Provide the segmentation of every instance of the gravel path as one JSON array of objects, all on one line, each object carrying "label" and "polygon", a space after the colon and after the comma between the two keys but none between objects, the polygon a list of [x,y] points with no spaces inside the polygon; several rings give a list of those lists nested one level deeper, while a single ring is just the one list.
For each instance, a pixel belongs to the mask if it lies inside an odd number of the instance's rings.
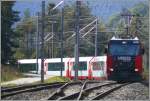
[{"label": "gravel path", "polygon": [[[14,84],[18,85],[27,84],[39,81],[41,80],[41,77],[39,76],[34,75],[31,77],[21,78],[11,81],[1,83],[1,86],[10,84]],[[52,77],[54,76],[45,75],[44,79],[49,79],[47,78]]]},{"label": "gravel path", "polygon": [[107,96],[102,99],[104,100],[148,100],[149,98],[149,88],[145,86],[140,83],[134,83],[123,87],[118,90],[115,91]]}]

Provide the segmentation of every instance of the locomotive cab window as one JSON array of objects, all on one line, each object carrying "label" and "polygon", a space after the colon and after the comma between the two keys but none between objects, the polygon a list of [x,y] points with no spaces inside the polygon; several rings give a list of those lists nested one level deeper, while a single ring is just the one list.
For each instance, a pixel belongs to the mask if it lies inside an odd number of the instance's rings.
[{"label": "locomotive cab window", "polygon": [[63,67],[62,70],[64,71],[64,62],[63,64],[61,63],[48,63],[48,71],[57,71],[61,70],[61,67]]},{"label": "locomotive cab window", "polygon": [[20,64],[19,68],[20,66],[20,71],[23,72],[27,72],[31,71],[36,70],[36,63],[27,63],[25,64]]},{"label": "locomotive cab window", "polygon": [[138,55],[140,50],[140,46],[137,44],[127,44],[129,43],[124,44],[126,43],[122,44],[113,43],[109,45],[109,53],[112,55],[125,55],[134,56]]}]

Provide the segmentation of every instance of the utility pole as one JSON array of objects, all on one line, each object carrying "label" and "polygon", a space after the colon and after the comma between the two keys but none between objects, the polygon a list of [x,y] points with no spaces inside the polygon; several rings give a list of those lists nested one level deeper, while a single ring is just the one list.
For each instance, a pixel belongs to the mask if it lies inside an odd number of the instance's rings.
[{"label": "utility pole", "polygon": [[36,72],[38,75],[38,61],[39,53],[38,55],[39,49],[39,11],[37,14],[37,28],[36,41],[36,60],[37,64],[36,62],[36,68],[37,72]]},{"label": "utility pole", "polygon": [[60,37],[61,35],[60,41],[61,39],[61,77],[63,74],[62,75],[63,63],[63,39],[64,25],[64,6],[63,4],[61,11],[61,33]]},{"label": "utility pole", "polygon": [[136,15],[128,14],[122,14],[120,15],[126,17],[127,21],[127,25],[126,23],[127,26],[126,27],[127,35],[131,34],[129,32],[129,28],[131,17],[135,16]]},{"label": "utility pole", "polygon": [[79,59],[79,12],[80,6],[79,8],[81,1],[79,1],[77,0],[76,3],[76,34],[75,47],[75,80],[78,80],[78,73]]},{"label": "utility pole", "polygon": [[53,57],[54,51],[53,52],[54,49],[53,43],[54,39],[54,35],[53,26],[54,23],[52,21],[52,52],[51,50],[52,54],[51,55],[53,59],[54,55]]},{"label": "utility pole", "polygon": [[[54,31],[55,33],[54,28],[54,24],[58,22],[55,21],[48,21],[51,23],[51,27],[52,39],[51,43],[50,42],[49,40],[49,46],[51,44],[51,48],[51,52],[50,55],[51,53],[51,58],[54,58]],[[49,51],[50,52],[50,48]]]},{"label": "utility pole", "polygon": [[51,48],[50,50],[51,42],[49,39],[48,44],[48,58],[51,58],[51,50],[50,52]]},{"label": "utility pole", "polygon": [[64,25],[64,4],[63,6],[64,0],[63,0],[59,2],[52,10],[56,9],[59,5],[62,5],[61,14],[61,32],[60,36],[61,46],[61,53],[60,51],[61,55],[61,72],[60,70],[61,74],[62,77],[62,73],[63,63],[63,39]]},{"label": "utility pole", "polygon": [[42,18],[41,16],[42,20],[41,25],[42,23],[41,36],[42,41],[41,44],[41,81],[43,84],[44,80],[44,22],[45,18],[44,20],[45,16],[45,1],[42,1]]},{"label": "utility pole", "polygon": [[98,18],[96,21],[96,26],[95,31],[96,29],[95,36],[95,58],[97,55],[97,34],[98,30],[97,32],[98,28]]}]

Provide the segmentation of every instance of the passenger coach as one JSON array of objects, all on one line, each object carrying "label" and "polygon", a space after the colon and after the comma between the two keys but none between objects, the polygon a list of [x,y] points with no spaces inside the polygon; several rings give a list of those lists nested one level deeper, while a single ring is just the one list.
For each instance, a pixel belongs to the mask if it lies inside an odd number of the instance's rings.
[{"label": "passenger coach", "polygon": [[[106,73],[106,56],[100,56],[96,57],[79,57],[78,75],[78,79],[105,79],[107,74]],[[61,67],[63,67],[62,70],[63,76],[67,77],[71,79],[73,79],[75,75],[74,67],[75,63],[75,58],[63,58],[63,64],[61,64],[61,59],[59,58],[53,58],[51,59],[45,59],[44,62],[44,73],[48,75],[56,76],[60,76]],[[20,59],[22,60],[18,60],[19,67],[22,72],[37,72],[39,75],[41,72],[41,61],[39,58],[38,63],[38,68],[36,68],[36,59]]]}]

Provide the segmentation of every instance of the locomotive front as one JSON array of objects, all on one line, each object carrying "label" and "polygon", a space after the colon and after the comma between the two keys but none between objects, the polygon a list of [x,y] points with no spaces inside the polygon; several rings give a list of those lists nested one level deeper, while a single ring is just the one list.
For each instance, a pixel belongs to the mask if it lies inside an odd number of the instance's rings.
[{"label": "locomotive front", "polygon": [[121,39],[113,38],[109,41],[108,45],[107,56],[107,75],[108,79],[112,80],[123,81],[131,81],[140,80],[142,76],[141,77],[143,69],[142,66],[142,54],[144,54],[144,50],[141,46],[141,44],[138,38],[132,39]]}]

